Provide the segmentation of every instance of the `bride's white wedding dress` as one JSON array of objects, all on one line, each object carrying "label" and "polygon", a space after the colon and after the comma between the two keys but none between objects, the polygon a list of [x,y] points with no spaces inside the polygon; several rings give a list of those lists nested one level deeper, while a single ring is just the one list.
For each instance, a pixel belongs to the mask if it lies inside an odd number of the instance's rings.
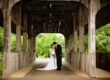
[{"label": "bride's white wedding dress", "polygon": [[55,49],[51,48],[49,51],[50,55],[50,59],[49,62],[46,67],[38,69],[36,70],[53,70],[57,68],[56,63],[56,58]]}]

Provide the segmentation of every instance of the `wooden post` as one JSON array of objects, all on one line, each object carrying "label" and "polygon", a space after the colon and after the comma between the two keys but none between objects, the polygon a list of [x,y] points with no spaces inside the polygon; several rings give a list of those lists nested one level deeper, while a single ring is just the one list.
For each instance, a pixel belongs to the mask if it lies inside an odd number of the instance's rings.
[{"label": "wooden post", "polygon": [[21,51],[21,25],[19,23],[16,27],[16,51],[19,52]]},{"label": "wooden post", "polygon": [[[75,52],[76,50],[75,51],[76,47],[75,49],[76,45],[77,44],[73,44],[75,43],[75,38],[74,40],[75,36],[75,34],[74,36],[75,31],[74,33],[75,30],[75,18],[73,13],[73,32],[74,32],[72,35],[72,37],[71,35],[72,39],[73,43],[72,41],[73,49],[71,55],[71,64],[74,68],[75,66]],[[71,43],[70,42],[70,44],[71,44]]]},{"label": "wooden post", "polygon": [[35,54],[36,45],[35,47],[36,43],[35,40],[36,42],[36,38],[37,37],[33,36],[32,43],[32,61],[34,61],[36,57],[36,52]]},{"label": "wooden post", "polygon": [[35,50],[35,36],[34,27],[32,22],[29,22],[28,24],[30,27],[29,33],[30,31],[29,35],[28,40],[28,50],[30,59],[30,63],[28,64],[32,63],[35,58],[34,52]]},{"label": "wooden post", "polygon": [[22,18],[21,13],[21,7],[19,7],[19,12],[16,14],[20,17],[16,19],[18,20],[17,21],[16,24],[17,22],[16,26],[17,24],[16,29],[16,51],[19,52],[21,51],[21,16]]},{"label": "wooden post", "polygon": [[65,47],[66,51],[65,49],[66,57],[65,58],[66,62],[70,63],[69,62],[69,53],[68,55],[69,51],[68,47],[69,41],[69,40],[66,36],[65,40],[66,44],[65,42],[66,47],[65,45],[66,49]]},{"label": "wooden post", "polygon": [[77,68],[78,68],[78,56],[77,58],[78,52],[78,47],[77,43],[78,37],[78,29],[76,28],[77,24],[76,26],[77,21],[76,20],[76,16],[74,19],[74,23],[73,21],[74,25],[74,59],[75,57],[74,62],[74,67]]},{"label": "wooden post", "polygon": [[30,59],[28,64],[34,63],[33,62],[35,58],[34,52],[35,48],[35,36],[34,38],[33,36],[29,38],[28,41],[28,56]]},{"label": "wooden post", "polygon": [[27,32],[23,32],[23,52],[26,53],[27,52],[28,44],[28,36]]},{"label": "wooden post", "polygon": [[23,57],[22,59],[23,55],[22,57],[21,46],[21,25],[22,27],[21,22],[21,16],[22,18],[21,13],[22,13],[21,10],[21,3],[20,6],[16,9],[18,9],[17,16],[18,14],[18,18],[16,18],[16,51],[18,55],[18,69],[21,69],[22,67],[23,61]]},{"label": "wooden post", "polygon": [[84,56],[85,55],[84,52],[84,27],[83,23],[84,19],[84,17],[83,13],[84,15],[82,6],[80,6],[79,13],[79,44],[80,42],[79,47],[79,54],[80,58],[80,62],[79,66],[80,64],[80,68],[84,73],[85,71],[86,67],[85,64],[86,66]]},{"label": "wooden post", "polygon": [[23,49],[24,53],[26,53],[28,49],[28,37],[27,24],[27,14],[26,13],[22,16],[24,17],[23,20],[23,26],[25,30],[24,29],[23,36],[23,47],[24,51]]},{"label": "wooden post", "polygon": [[96,45],[95,40],[95,18],[96,12],[96,8],[95,4],[96,4],[95,0],[90,0],[90,4],[89,9],[90,9],[89,14],[89,18],[88,23],[89,21],[88,28],[88,32],[89,30],[88,34],[89,32],[88,39],[88,49],[89,57],[88,55],[89,65],[89,71],[88,72],[91,77],[96,77],[96,48],[95,43]]},{"label": "wooden post", "polygon": [[3,59],[4,65],[3,72],[3,76],[5,76],[5,77],[9,75],[10,71],[9,73],[10,66],[9,68],[10,61],[9,63],[9,55],[11,51],[10,52],[11,48],[11,17],[10,8],[9,1],[7,0],[5,4],[4,3],[4,8],[3,12],[4,16],[4,40],[3,53]]},{"label": "wooden post", "polygon": [[26,65],[27,60],[26,56],[27,58],[28,46],[28,36],[27,32],[23,32],[23,67],[27,66]]},{"label": "wooden post", "polygon": [[32,47],[31,49],[32,42],[31,44],[32,40],[31,42],[32,38],[33,37],[29,38],[28,39],[28,50],[27,54],[29,59],[30,59],[28,62],[28,64],[31,62],[31,51]]},{"label": "wooden post", "polygon": [[27,54],[28,50],[28,38],[27,25],[27,14],[24,14],[23,17],[24,17],[23,20],[23,25],[24,29],[23,36],[23,58],[24,56],[23,61],[23,66],[24,68],[27,64],[27,58],[28,54],[27,56],[28,52]]},{"label": "wooden post", "polygon": [[34,61],[35,57],[34,53],[35,49],[35,37],[32,36],[29,40],[28,38],[29,42],[28,40],[28,51],[29,49],[28,53],[29,51],[30,63],[32,63]]}]

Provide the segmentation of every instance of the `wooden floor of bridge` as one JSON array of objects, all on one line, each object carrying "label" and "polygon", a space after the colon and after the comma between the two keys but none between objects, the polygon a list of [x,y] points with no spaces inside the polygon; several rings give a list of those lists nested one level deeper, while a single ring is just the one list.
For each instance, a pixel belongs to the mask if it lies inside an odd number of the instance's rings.
[{"label": "wooden floor of bridge", "polygon": [[36,60],[34,65],[29,66],[26,68],[21,70],[16,73],[15,73],[10,76],[9,80],[110,80],[110,72],[104,71],[100,69],[97,69],[97,78],[91,78],[87,75],[83,73],[82,72],[72,68],[68,65],[65,63],[64,62],[63,67],[61,71],[52,70],[50,71],[45,71],[35,70],[38,68],[45,67],[47,65],[48,61],[48,59],[43,59],[45,60],[38,59],[40,60]]}]

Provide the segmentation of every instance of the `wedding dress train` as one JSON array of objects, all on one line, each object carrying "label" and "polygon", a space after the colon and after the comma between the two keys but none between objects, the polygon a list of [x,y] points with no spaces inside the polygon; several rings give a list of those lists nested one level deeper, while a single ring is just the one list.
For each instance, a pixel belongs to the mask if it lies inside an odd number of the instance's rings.
[{"label": "wedding dress train", "polygon": [[38,69],[36,70],[55,70],[57,68],[56,64],[56,60],[55,49],[50,48],[52,49],[49,50],[50,54],[50,58],[49,62],[46,66],[46,67]]}]

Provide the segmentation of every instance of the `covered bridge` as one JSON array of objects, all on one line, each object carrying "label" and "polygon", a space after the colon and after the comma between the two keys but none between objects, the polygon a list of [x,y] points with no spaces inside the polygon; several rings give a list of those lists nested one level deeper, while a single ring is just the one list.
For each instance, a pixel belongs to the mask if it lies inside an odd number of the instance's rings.
[{"label": "covered bridge", "polygon": [[[82,71],[87,74],[91,77],[95,77],[96,67],[96,57],[95,30],[101,26],[109,22],[110,22],[110,17],[109,13],[110,9],[109,4],[110,6],[110,0],[0,0],[0,25],[3,26],[4,30],[4,36],[3,59],[4,65],[3,72],[3,76],[6,77],[15,72],[27,66],[27,65],[31,65],[34,62],[35,58],[34,49],[35,51],[35,37],[40,33],[61,33],[65,36],[66,50],[66,55],[65,60],[73,67],[77,69]],[[12,53],[11,50],[11,32],[16,34],[16,53]],[[88,54],[85,53],[84,48],[84,35],[88,33]],[[21,35],[23,35],[23,50],[21,47]],[[102,12],[106,14],[101,14],[101,11],[104,7],[105,8]],[[104,18],[104,15],[106,15],[109,17]],[[77,44],[78,39],[79,40],[79,44]],[[107,12],[105,9],[107,9],[108,8]],[[96,17],[97,14],[97,19]]]}]

